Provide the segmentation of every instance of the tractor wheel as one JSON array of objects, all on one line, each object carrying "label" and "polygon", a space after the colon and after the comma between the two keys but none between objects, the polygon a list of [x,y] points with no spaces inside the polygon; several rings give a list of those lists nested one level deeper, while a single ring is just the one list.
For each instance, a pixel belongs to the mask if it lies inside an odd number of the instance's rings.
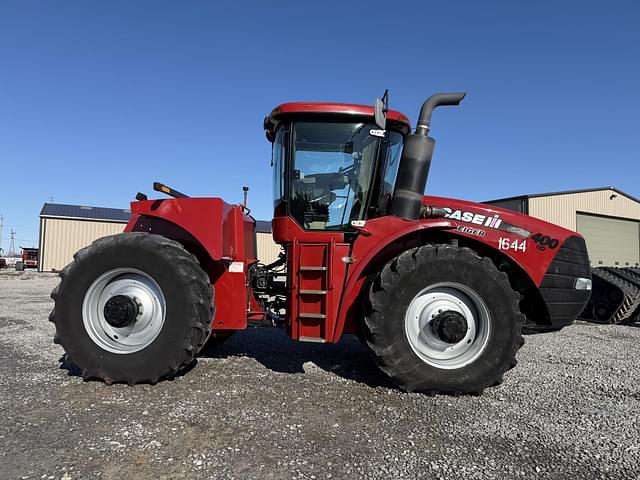
[{"label": "tractor wheel", "polygon": [[491,260],[479,256],[472,250],[449,245],[430,245],[408,250],[387,263],[370,288],[364,324],[367,343],[379,367],[386,373],[404,390],[428,393],[479,394],[486,388],[501,383],[505,372],[516,365],[515,354],[524,342],[521,332],[525,317],[519,310],[518,303],[519,295],[511,288],[506,274],[498,270]]},{"label": "tractor wheel", "polygon": [[209,336],[214,311],[212,286],[207,275],[200,266],[196,258],[177,242],[158,235],[143,233],[124,233],[99,239],[74,255],[74,261],[62,271],[60,283],[51,294],[56,303],[49,319],[56,325],[55,342],[63,346],[70,361],[79,367],[85,380],[93,378],[102,379],[108,384],[115,382],[140,383],[155,383],[161,379],[172,377],[191,364]]}]

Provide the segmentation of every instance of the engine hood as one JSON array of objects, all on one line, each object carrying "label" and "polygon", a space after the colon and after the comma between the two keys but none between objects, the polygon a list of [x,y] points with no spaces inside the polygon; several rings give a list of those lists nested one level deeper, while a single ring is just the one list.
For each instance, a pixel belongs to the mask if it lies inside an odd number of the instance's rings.
[{"label": "engine hood", "polygon": [[473,239],[501,252],[516,262],[528,273],[538,286],[541,282],[549,266],[562,245],[571,237],[583,238],[576,232],[536,218],[490,205],[449,198],[432,196],[424,196],[423,205],[443,208],[446,212],[445,219],[449,221],[451,230],[455,230],[455,234]]},{"label": "engine hood", "polygon": [[519,236],[527,238],[541,230],[548,234],[552,234],[558,239],[563,241],[570,236],[582,237],[579,233],[531,216],[504,209],[487,204],[436,196],[424,196],[423,205],[445,208],[448,212],[446,218],[483,229],[494,229],[514,233]]}]

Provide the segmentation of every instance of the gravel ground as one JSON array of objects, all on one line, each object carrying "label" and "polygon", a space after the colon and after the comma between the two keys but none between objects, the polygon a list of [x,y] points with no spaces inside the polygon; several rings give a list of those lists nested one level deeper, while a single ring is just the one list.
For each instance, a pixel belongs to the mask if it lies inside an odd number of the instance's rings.
[{"label": "gravel ground", "polygon": [[529,336],[519,355],[519,363],[500,387],[488,390],[482,397],[456,397],[407,394],[394,389],[378,371],[357,339],[349,337],[339,344],[326,346],[291,342],[279,329],[257,329],[238,333],[218,350],[205,352],[195,367],[182,377],[153,386],[107,386],[99,382],[83,382],[72,367],[59,364],[63,350],[52,343],[54,327],[46,320],[52,304],[48,294],[58,281],[54,275],[0,273],[0,447],[0,478],[62,479],[296,478],[497,478],[640,478],[640,328],[578,324],[553,334]]}]

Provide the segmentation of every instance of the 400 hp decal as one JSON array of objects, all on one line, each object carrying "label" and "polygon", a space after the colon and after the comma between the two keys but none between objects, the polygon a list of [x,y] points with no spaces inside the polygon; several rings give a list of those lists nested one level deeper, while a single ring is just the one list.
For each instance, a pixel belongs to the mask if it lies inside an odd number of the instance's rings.
[{"label": "400 hp decal", "polygon": [[538,250],[544,251],[547,247],[550,249],[555,249],[559,244],[559,240],[550,237],[541,233],[537,233],[531,237],[531,241],[535,243]]}]

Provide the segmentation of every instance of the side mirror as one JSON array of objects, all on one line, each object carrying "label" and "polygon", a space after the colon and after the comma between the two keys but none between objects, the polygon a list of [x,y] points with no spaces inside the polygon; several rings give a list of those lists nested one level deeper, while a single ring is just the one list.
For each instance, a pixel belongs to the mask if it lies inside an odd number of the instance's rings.
[{"label": "side mirror", "polygon": [[[375,103],[375,108],[374,112],[375,120],[376,125],[382,130],[386,130],[386,108],[385,103],[382,99],[376,98]],[[386,98],[386,92],[385,95]]]},{"label": "side mirror", "polygon": [[386,130],[386,114],[388,110],[388,89],[386,89],[381,99],[376,99],[374,109],[374,116],[376,125],[382,130]]}]

